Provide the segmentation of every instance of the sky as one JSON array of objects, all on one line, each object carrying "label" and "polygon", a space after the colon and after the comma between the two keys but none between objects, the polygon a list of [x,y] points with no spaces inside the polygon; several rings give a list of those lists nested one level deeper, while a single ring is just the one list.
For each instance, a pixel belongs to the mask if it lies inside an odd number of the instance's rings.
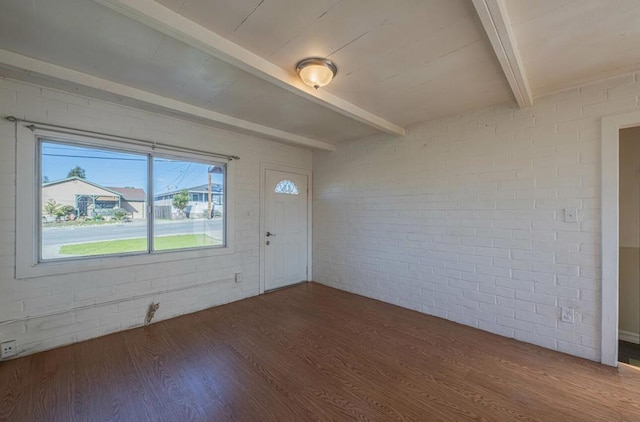
[{"label": "sky", "polygon": [[[42,142],[42,178],[51,182],[67,177],[69,171],[78,165],[85,170],[87,180],[102,186],[119,187],[132,187],[144,189],[147,193],[147,156],[143,154],[134,154],[49,142]],[[155,157],[154,162],[154,185],[156,194],[188,188],[200,185],[207,184],[207,171],[210,165]],[[224,175],[213,173],[211,182],[222,184]]]}]

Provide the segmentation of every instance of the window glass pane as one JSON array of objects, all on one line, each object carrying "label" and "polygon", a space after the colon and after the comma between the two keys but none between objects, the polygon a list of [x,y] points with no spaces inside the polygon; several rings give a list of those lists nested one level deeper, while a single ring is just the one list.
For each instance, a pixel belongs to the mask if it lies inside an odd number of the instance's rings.
[{"label": "window glass pane", "polygon": [[208,246],[224,246],[225,242],[225,188],[226,165],[214,163],[208,164],[165,158],[155,157],[153,166],[154,190],[154,250],[162,250],[181,249]]},{"label": "window glass pane", "polygon": [[40,236],[41,242],[40,257],[44,260],[101,255],[123,254],[148,251],[146,213],[147,189],[147,155],[131,153],[74,144],[67,144],[43,140],[40,144],[40,172],[42,179],[40,190]]}]

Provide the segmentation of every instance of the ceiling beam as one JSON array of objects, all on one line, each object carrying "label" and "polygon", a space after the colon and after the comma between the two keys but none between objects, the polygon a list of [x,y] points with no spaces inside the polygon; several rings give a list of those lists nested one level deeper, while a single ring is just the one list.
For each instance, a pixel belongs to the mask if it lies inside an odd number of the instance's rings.
[{"label": "ceiling beam", "polygon": [[14,68],[73,84],[143,103],[181,115],[192,117],[219,126],[229,127],[255,136],[299,146],[329,151],[335,151],[336,147],[331,144],[240,119],[149,92],[67,68],[0,49],[0,63]]},{"label": "ceiling beam", "polygon": [[493,48],[510,86],[520,108],[532,107],[533,103],[533,99],[514,35],[512,31],[504,0],[472,0]]},{"label": "ceiling beam", "polygon": [[286,70],[192,21],[164,6],[152,0],[95,0],[99,3],[152,28],[226,62],[251,74],[299,96],[360,122],[384,132],[396,135],[404,136],[407,132],[403,127],[388,121],[324,90],[315,90],[303,84],[296,75],[294,69]]}]

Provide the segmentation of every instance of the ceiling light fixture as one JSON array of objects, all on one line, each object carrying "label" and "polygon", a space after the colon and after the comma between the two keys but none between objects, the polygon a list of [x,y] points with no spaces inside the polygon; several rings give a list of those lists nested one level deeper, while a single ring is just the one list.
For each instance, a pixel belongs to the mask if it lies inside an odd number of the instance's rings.
[{"label": "ceiling light fixture", "polygon": [[316,89],[325,86],[330,83],[337,73],[337,67],[333,62],[327,59],[314,57],[301,60],[296,66],[296,70],[303,83]]}]

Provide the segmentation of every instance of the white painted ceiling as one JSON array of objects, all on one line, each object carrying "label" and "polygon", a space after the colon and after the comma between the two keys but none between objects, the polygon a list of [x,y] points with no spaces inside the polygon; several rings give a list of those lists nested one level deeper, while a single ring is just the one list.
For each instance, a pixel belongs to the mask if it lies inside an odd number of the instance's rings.
[{"label": "white painted ceiling", "polygon": [[535,97],[583,83],[640,69],[640,1],[636,0],[506,0],[506,5],[531,87]]},{"label": "white painted ceiling", "polygon": [[286,69],[293,69],[301,58],[313,56],[327,57],[339,65],[339,76],[325,89],[386,119],[406,127],[425,120],[485,105],[509,101],[511,94],[471,2],[467,0],[436,0],[426,1],[404,0],[375,0],[353,1],[327,0],[313,1],[269,0],[214,1],[208,0],[158,0],[163,4],[184,16]]},{"label": "white painted ceiling", "polygon": [[[291,80],[295,80],[295,62],[309,56],[327,57],[338,63],[339,73],[326,92],[391,123],[408,128],[422,121],[515,100],[471,0],[156,0],[172,13],[219,35],[284,70]],[[378,133],[380,129],[306,96],[239,68],[196,47],[91,0],[0,0],[0,49],[95,76],[268,127],[331,144]],[[640,68],[640,1],[634,0],[505,0],[506,9],[520,57],[534,97],[583,82]],[[13,66],[0,63],[0,75],[67,88],[73,86],[33,72],[21,72]]]},{"label": "white painted ceiling", "polygon": [[274,86],[224,62],[89,0],[1,0],[0,27],[0,48],[121,83],[236,117],[332,143],[346,139],[369,135],[378,131]]}]

